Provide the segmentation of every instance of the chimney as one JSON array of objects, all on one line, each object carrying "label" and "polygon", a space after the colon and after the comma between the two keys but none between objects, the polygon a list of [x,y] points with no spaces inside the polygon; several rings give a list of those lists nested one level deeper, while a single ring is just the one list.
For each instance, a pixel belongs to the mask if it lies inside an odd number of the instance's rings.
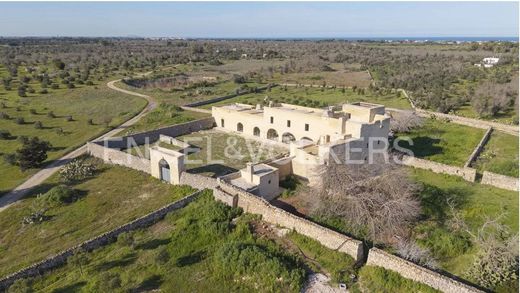
[{"label": "chimney", "polygon": [[248,174],[249,172],[249,181],[252,182],[253,182],[254,166],[254,164],[250,162],[249,162],[247,163],[246,164],[246,169]]}]

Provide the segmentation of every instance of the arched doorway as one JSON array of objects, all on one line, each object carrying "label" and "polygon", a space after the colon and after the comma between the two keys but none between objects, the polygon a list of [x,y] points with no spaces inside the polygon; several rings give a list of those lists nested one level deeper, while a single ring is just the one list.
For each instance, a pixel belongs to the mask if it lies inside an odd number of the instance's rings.
[{"label": "arched doorway", "polygon": [[287,132],[282,135],[282,142],[285,143],[289,144],[291,141],[295,141],[295,139],[294,135],[291,135],[293,134]]},{"label": "arched doorway", "polygon": [[160,179],[166,182],[171,182],[170,169],[170,167],[166,160],[162,159],[161,160],[159,163],[160,175]]},{"label": "arched doorway", "polygon": [[237,126],[237,131],[239,132],[243,132],[243,124],[242,123],[238,123]]},{"label": "arched doorway", "polygon": [[269,129],[267,132],[267,138],[271,140],[278,140],[278,135],[277,131],[273,129]]},{"label": "arched doorway", "polygon": [[255,136],[259,137],[260,135],[260,129],[258,127],[254,127],[253,134]]}]

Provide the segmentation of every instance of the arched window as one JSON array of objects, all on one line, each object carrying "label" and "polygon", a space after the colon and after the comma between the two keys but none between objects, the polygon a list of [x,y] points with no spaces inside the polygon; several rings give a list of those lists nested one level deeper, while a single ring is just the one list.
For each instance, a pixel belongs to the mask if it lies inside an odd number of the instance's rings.
[{"label": "arched window", "polygon": [[291,135],[293,134],[287,132],[282,135],[282,141],[283,143],[287,143],[287,144],[291,142],[291,141],[295,141],[295,139],[294,135]]},{"label": "arched window", "polygon": [[278,138],[278,134],[275,129],[269,129],[267,133],[267,138],[271,140],[277,140]]},{"label": "arched window", "polygon": [[243,132],[243,124],[242,123],[238,123],[237,126],[237,131],[239,132]]},{"label": "arched window", "polygon": [[259,137],[260,135],[260,129],[258,127],[254,127],[253,134],[255,136]]},{"label": "arched window", "polygon": [[302,137],[301,140],[312,142],[314,141],[310,138],[306,137]]},{"label": "arched window", "polygon": [[159,163],[160,177],[160,179],[167,182],[171,182],[170,171],[170,167],[166,160],[162,159],[161,160]]}]

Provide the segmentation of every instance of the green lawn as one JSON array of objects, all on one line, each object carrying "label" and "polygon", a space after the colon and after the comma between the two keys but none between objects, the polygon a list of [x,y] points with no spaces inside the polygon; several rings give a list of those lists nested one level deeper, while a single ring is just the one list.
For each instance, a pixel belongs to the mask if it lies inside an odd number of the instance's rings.
[{"label": "green lawn", "polygon": [[[12,153],[22,144],[15,138],[21,136],[37,136],[50,142],[54,148],[48,153],[48,161],[56,159],[80,145],[106,131],[112,127],[120,124],[129,119],[141,110],[147,104],[144,99],[116,92],[101,85],[97,87],[85,87],[73,89],[60,89],[48,94],[31,96],[26,98],[18,98],[14,92],[0,93],[0,102],[5,103],[6,108],[0,109],[0,111],[9,115],[10,119],[0,119],[0,130],[7,130],[12,135],[12,139],[0,140],[0,154]],[[0,196],[22,182],[37,170],[30,170],[22,173],[18,167],[9,165],[1,158],[0,163],[0,171],[2,175],[0,179]],[[43,129],[35,129],[34,121],[41,121]],[[25,124],[16,124],[16,118],[23,117]],[[51,110],[56,117],[54,118],[47,116]],[[88,119],[93,119],[93,126],[88,123]],[[71,114],[73,121],[65,120]],[[35,110],[34,114],[31,113],[31,108]]]},{"label": "green lawn", "polygon": [[401,139],[408,137],[413,140],[413,146],[411,146],[405,141],[400,142],[399,146],[412,150],[415,156],[421,158],[430,160],[441,163],[462,167],[482,138],[485,131],[481,129],[445,122],[441,120],[431,119],[426,119],[422,127],[414,129],[410,133],[398,134]]},{"label": "green lawn", "polygon": [[[34,280],[32,286],[36,291],[55,292],[139,292],[153,290],[170,292],[299,292],[305,279],[303,264],[298,258],[288,253],[274,242],[257,236],[251,230],[250,222],[253,218],[247,215],[240,216],[240,211],[226,206],[213,200],[210,192],[206,192],[203,196],[183,209],[171,213],[163,220],[151,227],[131,233],[133,240],[124,242],[119,241],[88,254],[88,262],[81,267],[69,264]],[[238,217],[234,224],[230,221]]]},{"label": "green lawn", "polygon": [[356,285],[351,292],[357,293],[358,292],[387,292],[400,293],[415,292],[430,293],[441,292],[426,285],[404,278],[397,273],[383,268],[371,266],[363,266],[359,272],[359,279]]},{"label": "green lawn", "polygon": [[254,94],[248,94],[208,105],[200,106],[203,108],[211,108],[211,106],[218,106],[232,103],[261,104],[264,102],[264,98],[267,96],[274,101],[313,107],[322,107],[346,103],[359,102],[366,102],[382,104],[388,107],[404,109],[411,109],[408,100],[400,94],[392,93],[381,95],[367,91],[364,95],[356,93],[351,89],[346,89],[344,94],[340,88],[333,89],[325,88],[282,87],[282,86],[273,87],[270,92],[265,92]]},{"label": "green lawn", "polygon": [[518,161],[519,147],[518,137],[496,131],[494,131],[478,158],[473,164],[479,171],[488,171],[514,177],[519,177]]},{"label": "green lawn", "polygon": [[122,167],[105,165],[96,160],[91,159],[98,167],[98,171],[95,177],[73,186],[73,188],[78,190],[81,197],[77,202],[52,208],[46,213],[52,218],[40,224],[32,224],[24,225],[21,220],[30,214],[41,202],[34,196],[39,192],[44,192],[57,184],[58,180],[56,175],[47,180],[39,189],[34,191],[32,195],[0,213],[0,277],[51,255],[132,220],[193,192],[192,187],[168,185],[144,173]]},{"label": "green lawn", "polygon": [[186,165],[188,172],[199,173],[214,177],[230,173],[245,167],[247,162],[256,161],[262,161],[275,156],[279,154],[288,152],[288,150],[271,144],[254,140],[244,138],[238,135],[220,131],[211,130],[207,131],[201,131],[178,137],[177,138],[188,143],[193,146],[200,148],[200,151],[191,154],[187,157],[191,162],[186,161]]},{"label": "green lawn", "polygon": [[428,248],[439,262],[441,268],[458,276],[462,276],[472,263],[478,248],[474,246],[470,238],[463,233],[451,230],[447,221],[451,218],[448,198],[452,202],[455,208],[462,216],[469,228],[475,233],[487,219],[494,219],[501,215],[500,222],[514,232],[519,230],[519,204],[518,193],[475,183],[470,183],[458,177],[435,173],[426,170],[412,169],[412,175],[418,182],[422,183],[424,188],[420,195],[423,216],[420,222],[414,228],[414,238],[422,245]]}]

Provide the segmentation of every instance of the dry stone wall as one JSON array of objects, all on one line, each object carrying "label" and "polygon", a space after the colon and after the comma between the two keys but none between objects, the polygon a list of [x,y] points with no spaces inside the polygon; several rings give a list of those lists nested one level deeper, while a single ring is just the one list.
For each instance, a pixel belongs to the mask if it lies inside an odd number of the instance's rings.
[{"label": "dry stone wall", "polygon": [[294,230],[301,234],[316,240],[326,247],[345,253],[353,257],[357,261],[362,261],[364,257],[363,245],[361,241],[352,238],[319,225],[306,219],[297,216],[277,207],[270,205],[265,199],[253,195],[235,187],[223,181],[219,180],[219,185],[216,198],[221,200],[226,203],[232,203],[236,206],[241,207],[245,212],[262,215],[262,220]]},{"label": "dry stone wall", "polygon": [[104,147],[94,142],[87,142],[87,151],[90,155],[101,159],[106,163],[119,165],[127,167],[141,171],[150,174],[151,172],[150,160],[132,155],[126,152],[121,151],[117,149],[113,149]]},{"label": "dry stone wall", "polygon": [[213,189],[218,186],[218,184],[217,179],[197,174],[195,174],[189,173],[185,171],[186,172],[182,172],[180,179],[180,184],[189,185],[195,188],[200,189]]},{"label": "dry stone wall", "polygon": [[[202,101],[200,101],[184,105],[184,107],[188,107],[191,108],[214,103],[233,98],[242,95],[250,93],[250,91],[246,90],[247,91],[242,91],[237,94],[232,94],[224,96],[214,98]],[[266,90],[269,87],[267,86],[263,86],[265,87],[260,87],[256,89],[260,91]],[[270,87],[274,87],[277,85],[275,84],[274,84]]]},{"label": "dry stone wall", "polygon": [[141,228],[147,227],[157,222],[165,217],[169,213],[175,210],[182,208],[194,200],[200,195],[201,191],[198,191],[181,199],[165,206],[133,221],[118,227],[110,231],[88,240],[78,245],[63,251],[44,260],[12,274],[0,279],[0,291],[6,290],[13,282],[19,279],[32,277],[40,275],[53,269],[65,264],[68,258],[78,251],[91,251],[95,249],[108,244],[116,240],[121,233],[132,231]]},{"label": "dry stone wall", "polygon": [[464,166],[465,167],[470,167],[471,163],[477,158],[483,149],[484,146],[487,142],[488,141],[491,134],[493,128],[489,127],[485,133],[483,137],[470,156],[466,162]]},{"label": "dry stone wall", "polygon": [[466,284],[443,275],[439,273],[420,266],[399,257],[395,256],[377,248],[370,248],[366,265],[376,266],[386,268],[384,269],[395,271],[404,277],[427,285],[438,290],[445,292],[461,293],[470,292],[485,292]]},{"label": "dry stone wall", "polygon": [[483,174],[481,182],[483,184],[491,185],[496,187],[513,191],[519,191],[519,179],[514,177],[511,177],[486,171],[484,171]]},{"label": "dry stone wall", "polygon": [[399,164],[432,171],[432,172],[458,176],[470,182],[474,182],[476,178],[476,169],[465,167],[460,167],[452,166],[432,161],[409,156],[403,155],[401,160],[397,160]]}]

